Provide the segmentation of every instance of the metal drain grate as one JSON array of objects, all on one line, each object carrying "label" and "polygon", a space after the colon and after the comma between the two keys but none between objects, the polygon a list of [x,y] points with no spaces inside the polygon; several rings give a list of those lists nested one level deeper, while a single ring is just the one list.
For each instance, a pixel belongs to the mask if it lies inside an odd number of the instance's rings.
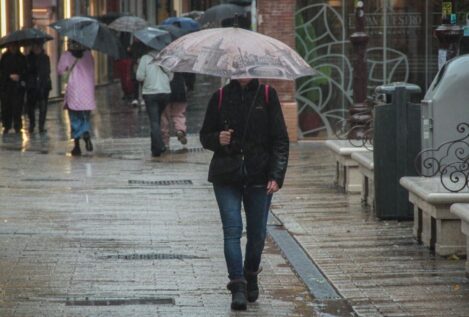
[{"label": "metal drain grate", "polygon": [[193,182],[190,180],[163,180],[155,181],[135,180],[130,180],[128,181],[129,185],[139,185],[160,186],[181,185],[193,185]]},{"label": "metal drain grate", "polygon": [[170,150],[169,152],[173,154],[177,154],[192,153],[198,153],[206,151],[204,148],[200,147],[201,148],[185,148],[174,150]]},{"label": "metal drain grate", "polygon": [[133,305],[174,305],[175,303],[174,298],[142,298],[138,299],[102,299],[92,300],[88,299],[82,300],[66,300],[66,306],[110,306]]},{"label": "metal drain grate", "polygon": [[77,179],[69,179],[51,178],[26,178],[21,180],[21,181],[30,182],[73,182],[80,181]]},{"label": "metal drain grate", "polygon": [[203,259],[205,258],[190,255],[178,254],[167,254],[157,253],[154,253],[150,254],[124,254],[112,255],[104,256],[103,258],[108,259],[112,259],[135,260],[171,260],[176,259],[180,260],[187,259]]}]

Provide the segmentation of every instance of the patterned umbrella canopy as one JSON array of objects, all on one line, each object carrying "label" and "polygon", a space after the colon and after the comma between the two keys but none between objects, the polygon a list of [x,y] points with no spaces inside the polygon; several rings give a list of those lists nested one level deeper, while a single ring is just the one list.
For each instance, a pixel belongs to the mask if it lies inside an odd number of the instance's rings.
[{"label": "patterned umbrella canopy", "polygon": [[109,24],[109,28],[122,32],[127,32],[131,33],[149,26],[149,23],[145,20],[139,17],[135,16],[123,16],[118,18],[111,23]]},{"label": "patterned umbrella canopy", "polygon": [[293,79],[304,76],[314,75],[315,71],[291,48],[282,42],[270,37],[251,31],[233,27],[229,28],[214,28],[188,34],[176,40],[161,51],[156,60],[162,66],[174,72],[188,72],[205,74],[228,78],[260,78]]}]

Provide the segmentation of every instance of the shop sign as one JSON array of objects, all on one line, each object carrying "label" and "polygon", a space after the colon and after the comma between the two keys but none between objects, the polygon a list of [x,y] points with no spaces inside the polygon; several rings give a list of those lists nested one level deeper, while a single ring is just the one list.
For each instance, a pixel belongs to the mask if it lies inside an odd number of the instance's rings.
[{"label": "shop sign", "polygon": [[[367,32],[370,36],[377,35],[382,36],[385,27],[387,35],[398,36],[414,34],[415,30],[423,27],[424,19],[422,14],[418,12],[398,13],[390,12],[385,15],[382,13],[368,13],[364,16],[366,20],[365,24]],[[355,18],[352,13],[349,17],[349,26],[352,31],[355,27]]]}]

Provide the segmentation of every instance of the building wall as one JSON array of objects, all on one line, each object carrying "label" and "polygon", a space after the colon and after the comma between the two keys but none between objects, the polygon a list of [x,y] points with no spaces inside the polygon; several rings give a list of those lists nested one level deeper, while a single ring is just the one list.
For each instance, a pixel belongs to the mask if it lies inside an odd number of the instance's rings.
[{"label": "building wall", "polygon": [[[285,0],[279,1],[261,0],[257,0],[257,12],[258,14],[257,23],[258,21],[257,30],[259,32],[275,38],[285,43],[291,47],[295,48],[294,14],[296,6],[296,0]],[[273,80],[269,81],[278,91],[280,100],[286,102],[290,102],[295,100],[294,96],[295,86],[293,81],[276,81]]]},{"label": "building wall", "polygon": [[[285,43],[294,49],[295,47],[295,29],[294,14],[296,6],[296,0],[284,0],[280,1],[262,0],[257,0],[257,31],[277,39]],[[295,141],[298,139],[297,134],[298,127],[297,118],[297,105],[295,99],[295,82],[283,80],[268,80],[267,83],[273,86],[277,90],[282,106],[284,115],[287,125],[289,136],[291,141]]]}]

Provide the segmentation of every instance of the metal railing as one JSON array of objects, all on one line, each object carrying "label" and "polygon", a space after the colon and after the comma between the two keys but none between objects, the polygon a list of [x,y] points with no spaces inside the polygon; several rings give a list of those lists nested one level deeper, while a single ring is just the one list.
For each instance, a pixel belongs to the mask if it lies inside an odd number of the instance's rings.
[{"label": "metal railing", "polygon": [[338,140],[347,140],[353,147],[364,147],[372,152],[373,147],[374,123],[372,112],[376,105],[384,104],[384,95],[375,94],[367,98],[366,103],[368,108],[366,111],[355,113],[353,118],[349,117],[345,118],[336,122],[334,132]]},{"label": "metal railing", "polygon": [[457,193],[469,188],[469,123],[458,123],[456,130],[460,137],[443,143],[437,147],[423,150],[419,153],[415,160],[416,168],[420,176],[429,177],[434,177],[439,176],[441,183],[445,189],[451,192]]}]

